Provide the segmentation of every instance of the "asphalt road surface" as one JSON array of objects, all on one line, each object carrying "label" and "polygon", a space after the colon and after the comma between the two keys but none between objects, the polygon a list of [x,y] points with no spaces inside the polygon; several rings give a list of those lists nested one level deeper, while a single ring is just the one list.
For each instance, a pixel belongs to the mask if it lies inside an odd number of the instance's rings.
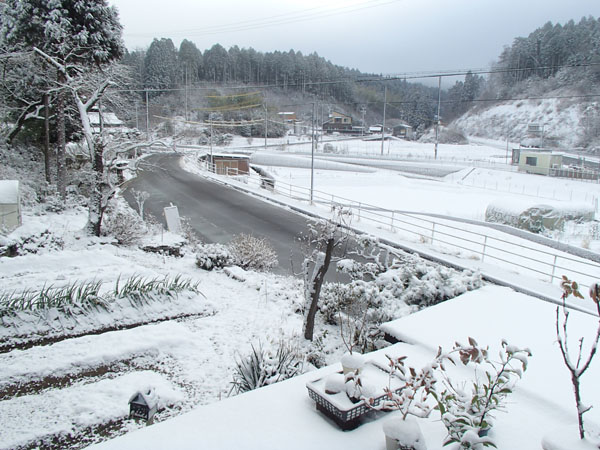
[{"label": "asphalt road surface", "polygon": [[[145,215],[149,213],[166,225],[162,209],[171,204],[177,205],[180,217],[185,218],[198,237],[205,243],[227,243],[236,235],[244,233],[266,238],[278,254],[279,265],[273,272],[289,275],[300,272],[303,257],[301,245],[298,238],[307,232],[307,218],[237,191],[232,188],[215,183],[185,171],[179,165],[180,156],[173,154],[154,155],[146,159],[138,176],[129,182],[124,196],[135,209],[136,207],[130,189],[147,192],[150,196],[144,205]],[[330,269],[329,278],[336,272]]]}]

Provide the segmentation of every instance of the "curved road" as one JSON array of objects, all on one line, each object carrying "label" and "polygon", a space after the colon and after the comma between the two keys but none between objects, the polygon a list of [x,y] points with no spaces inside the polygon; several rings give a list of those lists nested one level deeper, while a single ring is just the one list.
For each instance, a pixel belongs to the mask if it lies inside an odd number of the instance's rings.
[{"label": "curved road", "polygon": [[172,154],[152,156],[144,160],[137,178],[129,182],[124,196],[132,206],[136,208],[130,189],[148,192],[150,196],[144,206],[145,214],[150,213],[165,225],[162,209],[172,203],[178,207],[179,215],[187,220],[192,229],[204,243],[227,243],[236,235],[244,233],[266,238],[278,253],[279,265],[274,271],[281,274],[292,274],[292,260],[294,272],[300,272],[302,260],[302,249],[298,238],[307,232],[307,218],[240,192],[230,187],[212,182],[185,171],[179,165],[180,155]]}]

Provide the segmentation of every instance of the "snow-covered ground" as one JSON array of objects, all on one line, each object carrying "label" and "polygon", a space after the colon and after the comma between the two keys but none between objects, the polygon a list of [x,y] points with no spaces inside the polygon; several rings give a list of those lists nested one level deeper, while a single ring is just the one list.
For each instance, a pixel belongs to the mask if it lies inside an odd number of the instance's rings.
[{"label": "snow-covered ground", "polygon": [[[574,399],[568,370],[564,367],[556,342],[554,306],[504,288],[488,286],[403,318],[388,325],[387,330],[408,341],[368,355],[368,359],[386,363],[385,354],[408,357],[408,364],[418,369],[433,359],[439,345],[449,351],[456,340],[466,342],[468,337],[474,337],[480,345],[490,345],[490,355],[494,358],[503,338],[516,347],[528,347],[532,352],[527,369],[508,398],[504,409],[495,413],[495,424],[490,433],[500,450],[526,450],[540,448],[543,439],[556,443],[567,441],[562,447],[547,447],[567,450],[591,450],[597,448],[600,415],[595,408],[585,415],[589,440],[579,444]],[[160,449],[166,446],[182,449],[204,448],[219,449],[241,448],[267,450],[284,448],[296,450],[319,448],[354,450],[370,449],[381,450],[385,448],[382,426],[384,418],[365,423],[354,431],[342,431],[315,409],[314,402],[308,398],[305,384],[339,370],[341,365],[337,364],[324,369],[196,410],[172,420],[99,445],[96,449]],[[457,447],[442,447],[446,431],[439,419],[439,413],[435,410],[428,419],[418,419],[429,450]],[[581,336],[592,337],[598,324],[598,318],[574,312],[569,318],[573,349]],[[600,365],[596,359],[582,379],[583,402],[596,403],[600,397],[600,389],[595,381],[600,373]],[[471,378],[467,370],[453,372],[457,380]]]},{"label": "snow-covered ground", "polygon": [[[131,328],[65,339],[52,344],[0,353],[0,448],[41,445],[41,441],[52,437],[62,447],[86,434],[89,443],[142,426],[127,419],[127,401],[134,391],[154,386],[162,402],[157,425],[106,445],[110,448],[133,448],[137,445],[179,448],[282,448],[383,448],[379,422],[369,423],[350,433],[341,433],[314,411],[314,405],[308,398],[304,383],[338,366],[307,374],[291,382],[219,402],[230,392],[234,360],[248,352],[252,343],[283,339],[301,346],[302,316],[297,312],[303,299],[299,280],[262,273],[246,272],[242,283],[223,272],[204,272],[196,267],[193,253],[179,258],[167,257],[128,247],[120,247],[84,235],[85,211],[72,210],[60,215],[24,215],[23,224],[12,237],[27,236],[49,229],[62,245],[42,247],[35,253],[0,260],[1,293],[88,280],[101,281],[109,291],[117,279],[137,275],[151,278],[178,275],[198,281],[201,294],[187,294],[190,303],[178,302],[178,311],[191,316]],[[555,186],[540,177],[482,168],[468,168],[442,179],[408,178],[394,171],[356,172],[317,169],[315,176],[315,188],[327,193],[389,209],[408,210],[480,219],[488,203],[500,199],[527,201],[538,188],[544,193],[556,191],[553,201],[590,204],[599,194],[597,184],[568,182]],[[507,414],[499,414],[497,434],[500,449],[532,448],[515,444],[514,431],[520,437],[526,434],[523,417],[536,417],[535,432],[527,442],[539,442],[544,431],[563,423],[572,424],[575,416],[567,395],[571,386],[560,386],[561,394],[547,400],[547,390],[517,392]],[[469,301],[488,300],[495,309],[504,298],[521,299],[527,310],[522,315],[529,323],[520,325],[519,345],[536,347],[541,338],[546,343],[534,352],[534,357],[555,366],[558,349],[552,346],[552,306],[512,291],[481,289],[470,294]],[[410,316],[422,345],[402,345],[397,348],[421,363],[431,356],[429,347],[465,338],[471,333],[468,318],[485,325],[490,311],[464,316],[457,309],[456,326],[435,326],[452,316],[448,309],[436,316]],[[503,163],[503,153],[493,146],[440,146],[441,162],[468,166],[469,161]],[[307,169],[268,167],[278,180],[308,187],[311,178]],[[432,145],[392,141],[389,145],[389,155],[432,155]],[[479,337],[480,343],[497,344],[504,331],[513,328],[513,316],[508,315]],[[444,428],[434,419],[423,425],[431,449],[440,447]],[[338,145],[357,145],[356,153],[376,155],[381,143],[350,141]],[[327,343],[328,362],[336,362],[342,354],[340,338]],[[586,395],[592,404],[600,392],[586,383]],[[201,405],[211,405],[178,418],[164,421]],[[519,316],[518,303],[503,311]],[[587,379],[597,378],[597,360]],[[400,236],[384,232],[386,238],[402,240]],[[590,420],[597,423],[598,417],[590,413]],[[505,193],[499,186],[512,185]]]}]

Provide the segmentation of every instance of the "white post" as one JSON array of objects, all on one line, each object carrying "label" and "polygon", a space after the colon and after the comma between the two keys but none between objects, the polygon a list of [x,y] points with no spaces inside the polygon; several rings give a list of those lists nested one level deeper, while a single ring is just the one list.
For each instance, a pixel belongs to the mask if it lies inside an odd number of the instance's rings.
[{"label": "white post", "polygon": [[557,255],[554,255],[552,270],[551,279],[550,277],[550,282],[552,283],[555,276],[555,272],[557,260]]},{"label": "white post", "polygon": [[488,236],[486,235],[484,239],[484,243],[483,245],[481,261],[483,262],[484,261],[487,245],[487,240]]},{"label": "white post", "polygon": [[382,131],[381,129],[382,135],[381,150],[381,154],[383,157],[384,151],[384,147],[385,127],[386,110],[387,96],[387,85],[385,85],[384,88],[384,97],[383,112],[383,116]]}]

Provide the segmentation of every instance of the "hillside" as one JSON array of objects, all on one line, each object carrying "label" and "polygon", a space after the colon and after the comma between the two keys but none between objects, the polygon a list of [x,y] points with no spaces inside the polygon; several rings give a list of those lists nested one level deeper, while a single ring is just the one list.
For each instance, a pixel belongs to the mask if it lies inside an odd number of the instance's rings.
[{"label": "hillside", "polygon": [[543,127],[544,139],[543,146],[550,148],[570,149],[588,147],[588,151],[595,153],[600,152],[598,136],[598,123],[599,111],[597,102],[591,101],[583,101],[579,98],[571,96],[567,90],[559,90],[544,94],[544,99],[538,98],[503,101],[489,105],[478,105],[472,108],[450,125],[457,128],[467,135],[502,140],[507,140],[513,143],[525,143],[527,136],[527,128],[529,124],[538,124]]}]

